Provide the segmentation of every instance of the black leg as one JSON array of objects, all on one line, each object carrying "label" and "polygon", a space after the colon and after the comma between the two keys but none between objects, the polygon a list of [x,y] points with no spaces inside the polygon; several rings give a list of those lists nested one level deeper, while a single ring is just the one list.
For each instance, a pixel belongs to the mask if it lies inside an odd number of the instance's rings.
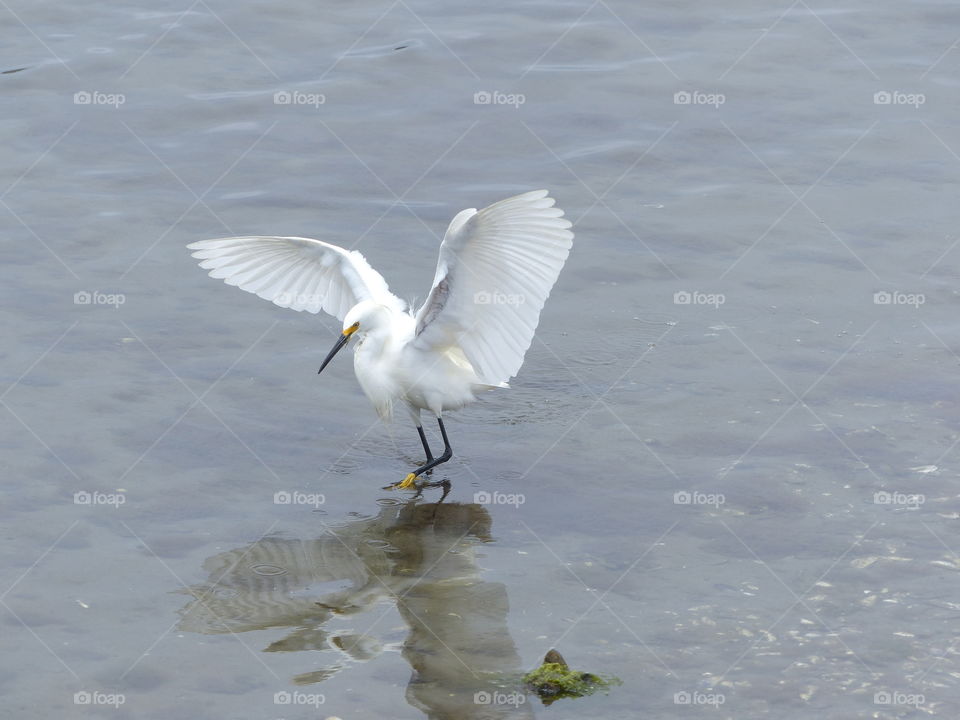
[{"label": "black leg", "polygon": [[422,425],[418,425],[417,430],[424,449],[426,454],[426,461],[429,462],[433,460],[433,456],[430,448],[427,441]]},{"label": "black leg", "polygon": [[444,444],[444,452],[440,457],[432,459],[413,474],[418,475],[428,471],[434,467],[448,461],[452,456],[452,451],[442,418],[437,418]]},{"label": "black leg", "polygon": [[[384,489],[407,489],[414,485],[416,478],[420,475],[431,470],[438,465],[448,461],[452,456],[452,451],[442,419],[438,417],[438,422],[444,443],[444,451],[442,455],[436,458],[429,459],[425,464],[421,466],[415,471],[407,475],[403,481],[390,486],[385,487]],[[420,428],[422,438],[422,428]]]},{"label": "black leg", "polygon": [[449,460],[452,456],[452,451],[442,419],[443,418],[437,418],[444,443],[444,452],[440,457],[431,459],[412,474],[414,477],[424,473],[428,473],[435,467]]},{"label": "black leg", "polygon": [[452,456],[452,449],[450,445],[442,418],[440,417],[437,418],[443,440],[444,441],[445,453],[449,455],[447,459]]}]

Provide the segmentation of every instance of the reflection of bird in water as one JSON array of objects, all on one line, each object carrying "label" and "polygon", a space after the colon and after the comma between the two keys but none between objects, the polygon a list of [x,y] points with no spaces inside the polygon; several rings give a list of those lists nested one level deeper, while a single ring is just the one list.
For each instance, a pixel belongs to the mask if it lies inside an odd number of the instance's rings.
[{"label": "reflection of bird in water", "polygon": [[203,564],[212,580],[189,589],[194,598],[181,611],[180,629],[200,633],[235,633],[277,627],[296,629],[266,648],[267,652],[318,651],[336,652],[339,659],[330,666],[294,677],[295,684],[317,683],[331,677],[351,662],[372,660],[384,650],[378,638],[360,634],[330,635],[322,626],[334,615],[360,613],[384,598],[393,599],[410,630],[403,644],[403,655],[414,670],[405,695],[410,704],[437,720],[530,717],[526,704],[476,704],[475,697],[502,691],[503,678],[520,671],[520,661],[507,627],[508,601],[504,585],[481,580],[473,555],[476,545],[490,540],[490,516],[482,506],[471,504],[414,504],[384,507],[378,516],[335,528],[335,533],[312,540],[265,538],[249,546],[212,556]]},{"label": "reflection of bird in water", "polygon": [[[478,392],[504,386],[519,371],[539,321],[540,312],[568,256],[573,237],[571,226],[544,189],[505,199],[479,211],[467,209],[454,216],[441,245],[433,286],[424,304],[415,312],[391,292],[382,276],[359,253],[317,240],[292,237],[239,237],[200,241],[187,245],[209,274],[284,307],[311,312],[327,311],[343,322],[342,334],[320,367],[321,373],[337,352],[357,337],[354,366],[360,385],[383,419],[390,416],[398,400],[410,412],[426,454],[426,463],[392,487],[410,488],[419,475],[450,459],[452,451],[442,417],[444,411],[458,409],[475,400]],[[434,458],[421,425],[421,410],[435,414],[444,444],[443,454]]]}]

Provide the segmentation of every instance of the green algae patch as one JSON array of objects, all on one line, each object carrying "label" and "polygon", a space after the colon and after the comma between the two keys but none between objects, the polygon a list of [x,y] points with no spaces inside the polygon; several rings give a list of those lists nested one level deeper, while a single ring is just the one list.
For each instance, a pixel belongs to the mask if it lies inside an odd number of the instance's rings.
[{"label": "green algae patch", "polygon": [[544,704],[548,705],[558,699],[569,697],[581,697],[593,694],[599,691],[607,691],[611,686],[623,684],[621,680],[615,677],[606,677],[582,671],[572,670],[557,650],[552,650],[547,653],[541,666],[526,674],[523,679],[525,686],[540,697]]}]

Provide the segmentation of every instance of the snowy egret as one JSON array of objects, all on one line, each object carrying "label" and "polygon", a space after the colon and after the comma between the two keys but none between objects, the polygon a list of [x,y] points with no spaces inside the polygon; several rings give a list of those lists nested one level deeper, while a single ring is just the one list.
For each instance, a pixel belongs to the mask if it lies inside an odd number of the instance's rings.
[{"label": "snowy egret", "polygon": [[[518,372],[538,324],[540,312],[568,256],[573,237],[571,225],[545,189],[507,198],[479,211],[472,208],[461,211],[452,219],[441,244],[434,282],[425,303],[415,312],[389,291],[383,277],[370,266],[359,252],[307,238],[254,236],[197,241],[187,246],[210,275],[281,306],[314,313],[324,310],[343,322],[342,333],[320,367],[320,372],[351,339],[357,338],[354,360],[356,378],[382,419],[390,418],[395,401],[402,401],[413,419],[426,455],[426,462],[390,488],[410,488],[419,476],[451,458],[452,451],[442,417],[444,411],[458,409],[475,400],[478,391],[503,387]],[[435,414],[444,444],[443,454],[434,458],[421,425],[421,410]]]}]

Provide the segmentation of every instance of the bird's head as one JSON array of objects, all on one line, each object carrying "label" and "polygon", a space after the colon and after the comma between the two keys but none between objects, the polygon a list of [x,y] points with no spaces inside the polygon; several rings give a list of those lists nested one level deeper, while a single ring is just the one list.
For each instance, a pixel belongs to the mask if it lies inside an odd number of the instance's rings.
[{"label": "bird's head", "polygon": [[371,300],[367,300],[359,303],[349,310],[344,319],[342,332],[336,343],[323,362],[318,373],[322,371],[333,358],[350,340],[355,335],[361,337],[368,332],[382,326],[388,320],[389,310],[384,306]]}]

